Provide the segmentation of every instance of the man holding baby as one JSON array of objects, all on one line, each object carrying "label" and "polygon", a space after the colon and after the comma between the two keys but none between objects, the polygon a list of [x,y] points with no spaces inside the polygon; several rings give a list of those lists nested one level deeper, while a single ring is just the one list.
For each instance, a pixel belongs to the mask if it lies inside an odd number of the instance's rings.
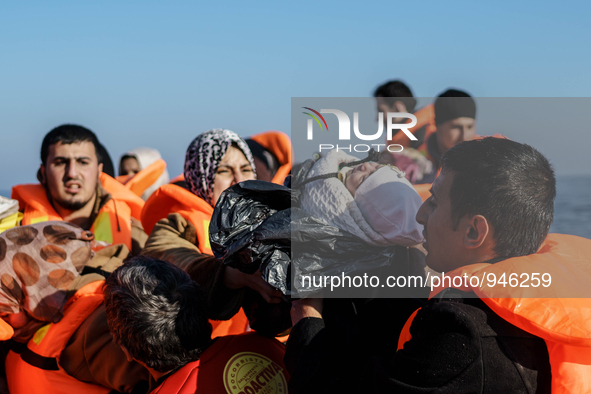
[{"label": "man holding baby", "polygon": [[[448,150],[441,159],[442,171],[433,184],[430,197],[416,213],[416,220],[423,226],[424,246],[428,253],[426,263],[430,268],[453,277],[472,278],[487,272],[523,275],[531,267],[543,267],[552,276],[553,294],[532,285],[527,293],[516,293],[504,286],[486,288],[464,281],[460,286],[449,283],[432,290],[429,300],[410,316],[402,329],[376,325],[372,334],[390,345],[370,352],[365,346],[371,338],[361,338],[349,327],[338,326],[324,317],[327,299],[304,299],[293,302],[291,314],[294,327],[287,346],[286,365],[291,374],[290,393],[338,392],[413,393],[437,392],[444,393],[509,393],[588,392],[591,387],[591,328],[584,317],[591,311],[589,300],[561,294],[559,290],[569,287],[569,272],[585,285],[591,284],[591,275],[578,265],[581,261],[581,248],[588,248],[590,241],[571,236],[548,233],[553,217],[556,190],[554,173],[547,159],[532,147],[505,139],[487,138],[462,143]],[[387,308],[387,302],[382,310],[373,310],[374,314],[408,313],[406,309]],[[400,304],[401,300],[386,301]]]}]

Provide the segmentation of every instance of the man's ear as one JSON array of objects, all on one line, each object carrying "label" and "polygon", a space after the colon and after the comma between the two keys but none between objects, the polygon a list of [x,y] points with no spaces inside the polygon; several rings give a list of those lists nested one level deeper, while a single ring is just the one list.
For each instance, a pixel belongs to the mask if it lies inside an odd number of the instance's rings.
[{"label": "man's ear", "polygon": [[124,345],[120,345],[120,347],[126,356],[127,357],[127,361],[130,362],[134,361],[133,357],[130,354],[128,350]]},{"label": "man's ear", "polygon": [[37,172],[37,178],[40,183],[44,185],[46,184],[45,167],[43,164],[41,164],[39,169]]},{"label": "man's ear", "polygon": [[484,216],[480,215],[475,215],[470,218],[467,224],[464,237],[464,246],[469,249],[475,249],[480,247],[485,241],[491,230],[490,226],[487,220]]},{"label": "man's ear", "polygon": [[396,112],[400,112],[404,113],[408,112],[407,109],[406,105],[401,101],[395,101],[392,108]]},{"label": "man's ear", "polygon": [[103,167],[103,163],[99,163],[97,169],[98,167],[97,178],[97,188],[99,184],[100,185],[101,185],[101,181],[100,177],[102,173]]}]

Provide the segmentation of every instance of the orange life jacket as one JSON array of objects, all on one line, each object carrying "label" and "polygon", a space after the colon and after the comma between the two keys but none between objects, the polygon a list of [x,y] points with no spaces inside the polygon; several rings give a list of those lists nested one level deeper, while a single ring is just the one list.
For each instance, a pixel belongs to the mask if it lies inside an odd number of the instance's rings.
[{"label": "orange life jacket", "polygon": [[125,204],[129,206],[130,212],[130,216],[138,220],[141,220],[141,215],[144,204],[143,200],[133,193],[132,194],[128,188],[122,186],[119,182],[105,173],[101,173],[100,178],[101,184],[104,189],[111,194],[112,199],[114,199],[125,202]]},{"label": "orange life jacket", "polygon": [[117,180],[123,184],[137,196],[141,197],[145,191],[159,179],[166,169],[166,163],[163,159],[159,159],[154,162],[134,175],[133,176],[125,175],[117,177]]},{"label": "orange life jacket", "polygon": [[[131,216],[139,220],[141,216],[141,211],[144,204],[143,200],[135,195],[117,181],[103,172],[100,177],[101,183],[104,189],[111,194],[111,198],[100,211],[90,230],[94,233],[96,240],[105,242],[109,244],[124,244],[131,249]],[[24,215],[20,225],[25,225],[54,220],[63,221],[62,217],[58,214],[48,200],[45,187],[40,184],[15,185],[12,190],[12,198],[19,201],[19,209]]]},{"label": "orange life jacket", "polygon": [[178,213],[194,225],[199,243],[198,247],[201,253],[212,254],[209,239],[209,225],[213,211],[213,207],[204,200],[184,188],[171,184],[167,184],[162,186],[152,194],[150,198],[146,201],[141,218],[142,224],[147,234],[150,234],[157,222],[162,219],[167,217],[169,213]]},{"label": "orange life jacket", "polygon": [[[591,240],[569,235],[549,234],[537,253],[526,256],[512,258],[493,264],[475,264],[462,267],[445,274],[449,277],[462,277],[460,287],[451,282],[434,289],[430,297],[434,296],[447,287],[451,287],[474,293],[501,318],[523,330],[544,339],[547,345],[552,373],[552,393],[591,393],[591,298],[588,298],[591,286]],[[470,282],[471,277],[485,278],[492,273],[499,279],[502,275],[509,284],[505,286],[499,284],[494,287],[483,286],[475,287]],[[552,279],[549,287],[540,286],[534,287],[533,273],[548,273]],[[411,338],[409,329],[416,312],[408,320],[400,335],[398,349],[402,348],[405,342]],[[518,287],[510,285],[509,281],[512,276],[517,278]],[[522,283],[531,286],[520,287]],[[565,298],[556,298],[557,294]]]},{"label": "orange life jacket", "polygon": [[6,372],[9,390],[13,394],[63,394],[78,393],[101,394],[110,393],[110,389],[103,386],[80,381],[69,375],[60,367],[58,360],[69,339],[90,314],[103,302],[103,293],[102,288],[104,281],[97,281],[86,285],[76,292],[66,305],[63,318],[57,323],[45,325],[37,331],[20,354],[11,350],[6,359]]},{"label": "orange life jacket", "polygon": [[169,181],[170,184],[175,184],[179,182],[184,182],[185,180],[184,174],[180,174]]},{"label": "orange life jacket", "polygon": [[250,137],[252,139],[269,151],[273,153],[279,162],[280,166],[277,171],[272,180],[273,183],[283,185],[283,182],[290,172],[292,165],[292,150],[291,141],[288,135],[279,131],[265,131],[267,132],[260,133]]},{"label": "orange life jacket", "polygon": [[[162,186],[152,194],[150,198],[146,201],[142,215],[142,224],[146,232],[150,234],[154,226],[159,220],[167,217],[169,213],[178,213],[184,218],[193,224],[196,230],[199,245],[197,245],[201,253],[212,255],[209,239],[209,226],[213,212],[213,208],[205,201],[184,188],[171,184],[167,184]],[[248,320],[242,309],[240,310],[232,319],[223,321],[209,320],[213,328],[212,337],[244,333],[248,328]]]},{"label": "orange life jacket", "polygon": [[[417,119],[417,124],[408,130],[414,134],[425,125],[426,129],[424,137],[425,142],[431,134],[436,131],[435,123],[434,104],[428,104],[415,112],[414,114]],[[391,140],[387,140],[387,145],[397,144],[406,147],[410,147],[412,142],[406,134],[400,131],[394,135]],[[410,124],[410,119],[406,122]]]},{"label": "orange life jacket", "polygon": [[236,335],[251,331],[249,327],[249,322],[242,308],[230,319],[228,320],[208,320],[212,326],[212,338],[225,336],[230,335]]},{"label": "orange life jacket", "polygon": [[285,347],[274,339],[265,338],[255,333],[246,333],[241,335],[218,338],[202,355],[199,360],[189,363],[167,378],[162,384],[152,391],[152,394],[189,394],[222,393],[235,394],[248,393],[287,394],[287,385],[289,376],[283,363]]}]

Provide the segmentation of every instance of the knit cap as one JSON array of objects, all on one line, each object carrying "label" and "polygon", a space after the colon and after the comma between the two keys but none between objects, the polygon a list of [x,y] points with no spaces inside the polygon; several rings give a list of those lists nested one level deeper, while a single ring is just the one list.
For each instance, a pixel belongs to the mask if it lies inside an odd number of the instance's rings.
[{"label": "knit cap", "polygon": [[435,123],[438,125],[450,120],[462,117],[466,117],[476,119],[476,105],[474,99],[467,93],[459,90],[449,89],[443,93],[436,99],[434,104],[435,118]]},{"label": "knit cap", "polygon": [[391,243],[406,246],[413,246],[423,241],[422,231],[424,227],[414,220],[422,202],[422,200],[409,181],[405,178],[405,174],[396,167],[390,166],[384,166],[373,173],[360,185],[355,194],[355,201],[364,218],[376,232],[380,234]]}]

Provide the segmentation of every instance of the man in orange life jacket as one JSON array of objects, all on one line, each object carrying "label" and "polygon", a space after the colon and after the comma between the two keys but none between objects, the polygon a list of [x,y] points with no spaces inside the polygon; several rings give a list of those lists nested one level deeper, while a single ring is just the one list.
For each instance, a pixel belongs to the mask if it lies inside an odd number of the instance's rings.
[{"label": "man in orange life jacket", "polygon": [[255,393],[264,387],[266,393],[286,393],[288,376],[283,365],[284,346],[276,340],[262,337],[253,332],[211,339],[212,327],[207,318],[207,305],[204,291],[181,269],[167,262],[146,256],[138,256],[129,260],[109,276],[104,289],[104,299],[108,324],[114,339],[122,348],[129,361],[136,360],[150,371],[153,379],[150,384],[151,393]]},{"label": "man in orange life jacket", "polygon": [[[410,88],[403,82],[399,80],[391,80],[379,86],[374,92],[374,96],[376,99],[377,113],[384,113],[383,123],[385,129],[387,126],[387,117],[384,115],[389,112],[414,113],[417,102]],[[408,147],[417,148],[422,144],[425,135],[426,127],[422,127],[418,130],[412,132],[418,140],[414,142],[405,137],[403,146]],[[409,119],[403,118],[395,118],[392,123],[404,123]],[[397,130],[393,136],[395,136],[402,131]]]},{"label": "man in orange life jacket", "polygon": [[[360,359],[354,362],[358,371],[363,371],[361,381],[353,382],[336,367],[332,370],[321,370],[331,365],[326,354],[318,354],[310,345],[325,329],[322,318],[322,300],[303,300],[292,303],[293,330],[286,350],[290,357],[298,357],[290,385],[296,388],[292,392],[318,392],[327,387],[326,376],[331,376],[330,388],[341,382],[346,393],[348,387],[367,392],[423,393],[427,391],[446,393],[507,393],[512,392],[549,393],[552,386],[573,384],[589,378],[576,372],[590,363],[583,360],[590,347],[574,348],[574,358],[562,357],[569,362],[550,366],[555,338],[537,336],[519,327],[553,328],[557,321],[563,322],[561,330],[568,331],[566,326],[584,324],[577,320],[590,310],[584,302],[575,309],[557,308],[550,318],[540,318],[545,307],[542,303],[532,307],[527,297],[519,300],[517,310],[498,308],[485,298],[475,298],[470,289],[445,289],[432,295],[429,301],[410,318],[401,334],[398,349],[387,349],[380,359]],[[417,221],[424,225],[425,247],[428,251],[427,264],[433,269],[451,275],[451,270],[488,266],[488,270],[508,262],[507,270],[517,270],[524,260],[543,252],[536,253],[547,235],[553,218],[553,204],[556,192],[553,170],[545,157],[529,146],[504,139],[487,138],[459,144],[448,150],[441,159],[442,170],[432,187],[432,195],[422,206],[417,214]],[[579,249],[565,259],[555,258],[549,266],[567,265],[572,256],[582,254]],[[313,359],[317,370],[308,368],[305,378],[298,374],[298,368],[303,368]],[[376,332],[387,333],[387,327],[376,327]],[[562,331],[556,331],[557,337],[566,337]],[[560,306],[567,300],[557,299]],[[588,392],[574,390],[559,392]]]},{"label": "man in orange life jacket", "polygon": [[450,148],[464,141],[469,141],[477,137],[475,133],[476,127],[476,105],[474,99],[468,94],[462,91],[454,89],[448,89],[437,97],[433,106],[435,125],[429,124],[417,142],[399,153],[384,153],[381,159],[382,163],[395,165],[407,173],[407,178],[414,184],[429,184],[433,182],[438,173],[441,156]]},{"label": "man in orange life jacket", "polygon": [[[407,179],[414,184],[423,178],[423,174],[429,174],[433,172],[433,164],[417,150],[435,130],[434,115],[434,106],[430,104],[415,111],[417,102],[408,86],[399,80],[394,80],[379,86],[374,93],[378,113],[399,112],[406,112],[413,113],[417,118],[417,124],[410,130],[417,139],[416,141],[411,140],[400,130],[395,131],[391,139],[385,141],[389,145],[400,145],[404,147],[403,151],[395,153],[387,150],[382,151],[380,161],[384,164],[394,165],[405,171]],[[394,122],[403,123],[410,120],[406,118],[397,118]],[[383,116],[383,127],[387,128],[387,117]]]},{"label": "man in orange life jacket", "polygon": [[426,156],[433,164],[433,170],[431,174],[425,174],[420,183],[432,183],[436,175],[440,165],[441,156],[450,148],[464,141],[470,141],[476,137],[476,105],[474,99],[467,93],[460,90],[452,89],[448,89],[437,97],[434,104],[436,130],[432,133],[425,136],[425,141],[416,149]]},{"label": "man in orange life jacket", "polygon": [[102,172],[103,166],[99,152],[99,142],[93,132],[81,126],[67,124],[56,127],[45,136],[41,150],[41,165],[37,176],[41,184],[21,185],[13,186],[12,197],[19,201],[20,210],[25,214],[21,224],[25,225],[50,220],[62,220],[70,222],[93,232],[96,240],[111,244],[123,243],[135,254],[139,253],[147,238],[139,223],[143,201],[113,179]]}]

